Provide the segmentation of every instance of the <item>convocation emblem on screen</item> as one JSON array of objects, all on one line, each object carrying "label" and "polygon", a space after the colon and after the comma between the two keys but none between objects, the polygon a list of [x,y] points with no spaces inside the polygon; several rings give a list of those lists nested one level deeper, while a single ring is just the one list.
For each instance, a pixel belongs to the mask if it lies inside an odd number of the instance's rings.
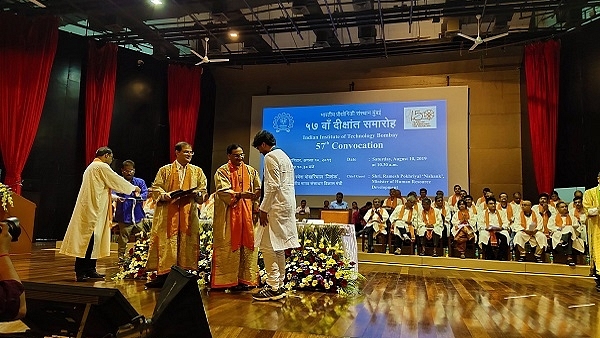
[{"label": "convocation emblem on screen", "polygon": [[425,107],[404,107],[404,130],[413,129],[433,129],[437,128],[437,115],[436,106],[429,106]]},{"label": "convocation emblem on screen", "polygon": [[283,112],[276,115],[273,120],[273,127],[278,134],[281,131],[285,131],[289,133],[293,127],[294,121],[293,117],[288,113],[284,112]]}]

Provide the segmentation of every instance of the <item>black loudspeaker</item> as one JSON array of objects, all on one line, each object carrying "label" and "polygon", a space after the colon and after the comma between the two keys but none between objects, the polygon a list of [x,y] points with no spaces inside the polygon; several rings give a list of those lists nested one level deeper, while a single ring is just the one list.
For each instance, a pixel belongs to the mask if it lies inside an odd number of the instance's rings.
[{"label": "black loudspeaker", "polygon": [[32,336],[50,336],[54,335],[74,337],[115,337],[119,326],[130,323],[138,314],[118,289],[110,288],[99,288],[83,286],[74,286],[29,282],[24,283],[27,306],[27,316],[22,320],[31,330]]},{"label": "black loudspeaker", "polygon": [[208,338],[212,337],[203,305],[196,277],[179,267],[173,266],[162,288],[157,301],[151,321],[151,337],[157,338],[194,337]]}]

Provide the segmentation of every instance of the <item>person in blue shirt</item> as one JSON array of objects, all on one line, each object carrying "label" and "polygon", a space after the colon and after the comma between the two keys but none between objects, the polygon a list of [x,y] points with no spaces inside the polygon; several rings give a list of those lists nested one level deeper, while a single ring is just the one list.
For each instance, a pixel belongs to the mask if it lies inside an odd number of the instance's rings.
[{"label": "person in blue shirt", "polygon": [[141,191],[140,196],[136,197],[133,193],[129,195],[119,193],[115,193],[116,205],[115,215],[113,220],[118,223],[119,228],[118,249],[119,261],[123,260],[130,235],[143,231],[143,221],[145,214],[143,207],[143,201],[147,199],[148,193],[148,189],[144,180],[140,178],[134,177],[135,171],[135,163],[130,160],[125,160],[122,165],[122,176],[132,184],[139,187]]},{"label": "person in blue shirt", "polygon": [[343,194],[342,192],[338,192],[336,195],[336,200],[331,202],[329,206],[329,209],[333,209],[346,210],[348,209],[348,205],[347,202],[343,201]]}]

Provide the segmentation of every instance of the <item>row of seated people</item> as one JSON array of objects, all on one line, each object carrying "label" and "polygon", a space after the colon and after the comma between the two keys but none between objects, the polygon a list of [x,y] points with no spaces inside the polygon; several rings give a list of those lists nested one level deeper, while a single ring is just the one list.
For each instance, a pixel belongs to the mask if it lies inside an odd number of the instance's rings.
[{"label": "row of seated people", "polygon": [[[486,259],[507,260],[510,247],[517,248],[520,262],[525,260],[528,248],[535,249],[534,257],[537,262],[541,262],[544,251],[553,251],[565,253],[567,264],[574,266],[573,249],[583,253],[586,249],[581,235],[585,230],[585,212],[583,212],[581,196],[577,196],[574,200],[572,210],[562,201],[556,203],[556,208],[549,204],[549,197],[546,193],[539,196],[539,204],[533,206],[530,201],[524,200],[517,204],[507,202],[507,194],[500,194],[500,202],[490,196],[480,208],[473,204],[471,195],[458,200],[455,207],[449,206],[442,196],[436,196],[433,205],[429,198],[424,198],[419,202],[415,196],[409,196],[404,203],[399,205],[391,211],[381,206],[380,199],[374,199],[372,208],[364,216],[365,226],[364,231],[368,238],[368,251],[373,252],[374,237],[380,234],[392,236],[395,248],[394,253],[400,255],[403,246],[418,244],[419,254],[424,255],[427,244],[437,248],[446,235],[459,253],[461,258],[465,258],[465,252],[468,243],[476,244],[481,248]],[[434,256],[438,253],[434,250]]]}]

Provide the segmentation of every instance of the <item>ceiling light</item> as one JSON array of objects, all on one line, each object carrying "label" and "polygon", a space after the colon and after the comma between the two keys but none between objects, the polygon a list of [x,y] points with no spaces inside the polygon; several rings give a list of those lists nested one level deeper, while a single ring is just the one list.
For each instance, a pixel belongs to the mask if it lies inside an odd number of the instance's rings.
[{"label": "ceiling light", "polygon": [[162,0],[150,0],[150,2],[154,5],[161,5],[163,4]]},{"label": "ceiling light", "polygon": [[229,32],[229,36],[232,38],[236,38],[238,37],[238,33],[234,31],[230,31],[232,32]]}]

